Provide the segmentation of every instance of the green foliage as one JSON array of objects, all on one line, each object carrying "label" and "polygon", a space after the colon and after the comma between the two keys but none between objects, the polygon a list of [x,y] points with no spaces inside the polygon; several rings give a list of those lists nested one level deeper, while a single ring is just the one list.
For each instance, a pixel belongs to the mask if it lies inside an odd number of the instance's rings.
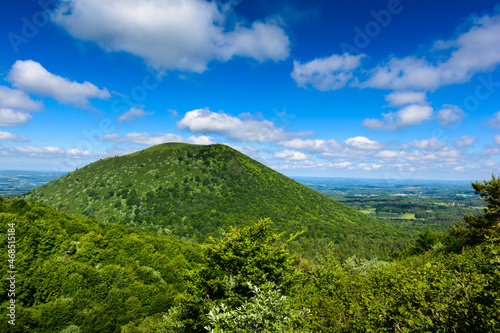
[{"label": "green foliage", "polygon": [[328,332],[497,332],[500,326],[498,309],[500,305],[500,275],[499,270],[500,262],[493,252],[498,250],[498,246],[493,249],[482,247],[469,249],[460,254],[448,254],[433,250],[422,256],[415,256],[397,262],[367,266],[360,268],[347,264],[342,265],[333,257],[328,257],[305,273],[303,284],[297,286],[295,301],[312,310],[308,325],[313,331]]},{"label": "green foliage", "polygon": [[[120,332],[124,326],[137,332],[144,321],[166,311],[176,304],[176,296],[186,288],[184,270],[196,267],[202,260],[198,247],[175,239],[132,228],[99,222],[93,219],[71,216],[39,203],[5,199],[0,202],[0,248],[7,249],[7,225],[15,223],[16,251],[16,326],[10,326],[5,319],[0,321],[0,332],[82,332]],[[0,315],[5,318],[9,299],[6,291],[8,287],[7,271],[3,269],[0,284]]]},{"label": "green foliage", "polygon": [[441,240],[446,243],[445,236],[437,232],[432,231],[432,230],[428,228],[423,232],[419,232],[418,235],[411,244],[410,244],[402,251],[393,253],[392,256],[394,258],[401,258],[409,256],[423,253],[431,249],[436,246],[443,246]]},{"label": "green foliage", "polygon": [[[213,244],[202,246],[202,252],[206,262],[205,266],[191,273],[187,292],[182,297],[181,306],[167,316],[163,323],[158,327],[158,332],[169,332],[181,327],[183,332],[206,332],[205,327],[213,325],[215,329],[223,329],[227,330],[251,321],[259,327],[269,329],[275,324],[271,319],[282,319],[283,328],[296,323],[297,316],[282,296],[286,295],[297,278],[293,263],[293,259],[286,249],[287,245],[296,235],[292,236],[287,242],[278,244],[282,234],[269,235],[270,219],[264,219],[252,226],[241,229],[234,228],[230,232],[224,233],[224,238],[217,243],[214,239]],[[256,313],[258,306],[263,306],[267,311],[276,310],[275,314],[269,313]],[[288,321],[284,320],[286,316]]]},{"label": "green foliage", "polygon": [[493,174],[492,173],[492,178],[489,182],[485,180],[482,185],[480,182],[473,182],[471,186],[475,189],[475,193],[485,200],[487,207],[485,210],[485,214],[480,216],[469,215],[465,215],[463,223],[456,226],[451,231],[451,235],[464,239],[466,245],[474,245],[484,242],[488,238],[496,238],[500,237],[500,179]]},{"label": "green foliage", "polygon": [[212,333],[238,332],[245,333],[262,332],[264,331],[281,333],[298,332],[308,332],[307,328],[301,326],[300,331],[295,329],[301,321],[308,313],[308,311],[297,311],[292,308],[286,296],[282,295],[279,289],[275,288],[274,284],[270,283],[264,284],[262,288],[248,284],[255,295],[239,307],[235,309],[228,309],[222,302],[220,306],[214,306],[208,314],[209,326],[205,328]]},{"label": "green foliage", "polygon": [[[313,331],[330,332],[498,332],[500,328],[500,314],[498,310],[500,303],[500,241],[495,224],[491,220],[497,221],[497,210],[498,180],[493,176],[491,181],[484,184],[472,183],[476,193],[487,199],[488,209],[482,217],[465,216],[465,225],[440,235],[428,230],[419,234],[414,243],[410,245],[391,262],[350,258],[342,264],[331,254],[312,266],[305,266],[302,283],[296,285],[295,302],[312,310],[308,325]],[[467,243],[477,246],[463,246]]]}]

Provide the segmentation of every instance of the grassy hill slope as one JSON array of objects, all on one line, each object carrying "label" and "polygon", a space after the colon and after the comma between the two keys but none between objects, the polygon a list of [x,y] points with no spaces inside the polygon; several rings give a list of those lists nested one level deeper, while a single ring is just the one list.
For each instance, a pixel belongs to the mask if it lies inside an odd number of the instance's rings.
[{"label": "grassy hill slope", "polygon": [[147,228],[160,233],[166,233],[203,243],[209,236],[220,236],[222,227],[248,225],[260,218],[271,217],[275,230],[288,232],[307,231],[293,247],[304,253],[314,254],[333,242],[338,254],[349,255],[353,253],[383,256],[400,245],[396,242],[405,236],[405,232],[339,203],[279,173],[225,145],[192,145],[180,143],[169,143],[159,145],[128,155],[101,160],[66,175],[24,195],[24,199],[44,202],[55,206],[62,211],[116,223]]}]

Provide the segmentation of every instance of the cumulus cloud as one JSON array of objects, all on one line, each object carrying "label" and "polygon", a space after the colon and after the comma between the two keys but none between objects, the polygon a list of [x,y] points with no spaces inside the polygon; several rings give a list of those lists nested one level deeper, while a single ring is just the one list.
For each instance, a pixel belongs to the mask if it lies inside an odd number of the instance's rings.
[{"label": "cumulus cloud", "polygon": [[28,142],[30,141],[26,136],[14,134],[9,132],[1,131],[0,132],[0,140],[6,141],[21,142]]},{"label": "cumulus cloud", "polygon": [[308,132],[297,133],[285,132],[282,128],[277,128],[273,122],[265,120],[255,120],[248,117],[248,114],[242,115],[243,119],[238,118],[224,113],[216,113],[211,111],[207,108],[188,111],[183,118],[177,123],[177,127],[182,130],[186,129],[193,133],[211,134],[215,134],[223,136],[235,141],[252,142],[274,142],[288,139],[292,137],[312,135],[312,133]]},{"label": "cumulus cloud", "polygon": [[443,107],[439,112],[437,118],[441,126],[449,127],[457,124],[463,120],[465,116],[465,112],[461,109],[456,106],[452,105],[443,105]]},{"label": "cumulus cloud", "polygon": [[342,147],[337,141],[332,139],[328,140],[324,140],[300,139],[291,139],[293,140],[279,142],[278,145],[288,148],[295,149],[299,149],[305,151],[309,153],[323,153],[335,150],[341,149]]},{"label": "cumulus cloud", "polygon": [[494,128],[500,128],[500,111],[497,111],[489,121],[488,123],[489,125],[490,126]]},{"label": "cumulus cloud", "polygon": [[455,140],[455,147],[460,148],[464,148],[469,147],[477,141],[477,138],[465,135]]},{"label": "cumulus cloud", "polygon": [[433,111],[432,107],[424,105],[420,105],[412,104],[414,105],[409,105],[395,112],[391,112],[382,114],[384,120],[374,119],[365,119],[362,124],[365,127],[376,130],[387,130],[391,131],[405,128],[411,126],[416,126],[422,123],[423,121],[428,120],[432,117]]},{"label": "cumulus cloud", "polygon": [[216,2],[201,0],[155,0],[145,1],[123,0],[69,0],[60,3],[52,17],[53,21],[64,28],[75,38],[96,43],[106,51],[123,51],[142,58],[152,67],[169,70],[177,69],[186,71],[203,72],[211,60],[227,61],[235,56],[247,57],[262,61],[271,60],[276,61],[286,59],[289,54],[289,38],[277,22],[270,20],[265,22],[255,21],[248,27],[236,20],[233,30],[224,29],[225,21],[232,6],[227,4],[219,8]]},{"label": "cumulus cloud", "polygon": [[28,111],[38,111],[43,107],[43,103],[39,101],[35,101],[30,98],[27,94],[19,90],[9,88],[5,86],[0,86],[0,108],[13,109]]},{"label": "cumulus cloud", "polygon": [[325,58],[318,58],[306,63],[302,64],[298,61],[294,61],[294,67],[291,75],[299,87],[306,87],[310,85],[321,91],[335,90],[344,88],[350,80],[352,80],[354,76],[353,71],[361,65],[361,59],[366,55],[350,55],[346,53],[342,55],[335,55]]},{"label": "cumulus cloud", "polygon": [[4,108],[0,108],[0,126],[5,127],[12,127],[20,125],[25,124],[30,121],[33,117],[27,112]]},{"label": "cumulus cloud", "polygon": [[101,89],[89,82],[79,83],[48,72],[40,63],[30,60],[22,61],[18,59],[5,79],[13,84],[13,86],[25,92],[53,98],[62,103],[73,104],[82,107],[88,106],[89,102],[88,100],[92,98],[106,99],[111,96],[106,88]]},{"label": "cumulus cloud", "polygon": [[180,142],[196,144],[212,144],[216,143],[214,139],[210,137],[206,136],[191,136],[186,139],[178,135],[172,134],[165,134],[159,133],[154,135],[150,135],[149,133],[145,132],[141,133],[133,132],[127,134],[123,136],[119,136],[118,134],[107,134],[102,137],[102,141],[112,141],[118,143],[129,142],[144,145],[155,145],[170,142]]},{"label": "cumulus cloud", "polygon": [[293,160],[304,160],[308,158],[309,157],[305,154],[297,151],[283,150],[284,151],[277,152],[274,156],[274,157],[282,159]]},{"label": "cumulus cloud", "polygon": [[184,142],[195,144],[205,145],[214,144],[216,143],[215,139],[211,137],[203,135],[199,136],[191,136],[184,140]]},{"label": "cumulus cloud", "polygon": [[440,74],[435,67],[430,64],[425,60],[414,57],[407,57],[402,59],[396,58],[392,58],[386,63],[371,70],[369,79],[361,84],[361,87],[367,87],[379,89],[384,89],[405,90],[409,89],[426,90],[430,89],[433,90],[437,88],[441,85],[440,80]]},{"label": "cumulus cloud", "polygon": [[350,138],[344,141],[344,144],[348,147],[355,149],[370,150],[374,150],[383,148],[383,144],[380,143],[361,136],[355,136],[357,137]]},{"label": "cumulus cloud", "polygon": [[117,118],[119,123],[121,123],[125,121],[132,121],[139,118],[142,118],[147,115],[151,115],[154,113],[152,112],[145,112],[143,108],[141,107],[131,107],[128,111],[122,114]]},{"label": "cumulus cloud", "polygon": [[[442,86],[466,82],[475,74],[493,69],[500,64],[500,15],[491,16],[487,15],[474,21],[469,30],[459,35],[456,39],[436,42],[434,49],[440,51],[440,58],[436,57],[436,61],[432,62],[426,59],[412,56],[403,58],[394,57],[384,64],[379,65],[371,71],[370,78],[360,86],[384,89],[405,90],[409,89],[418,90],[434,90]],[[445,60],[441,61],[443,52]]]},{"label": "cumulus cloud", "polygon": [[398,91],[389,94],[385,98],[388,103],[389,101],[389,106],[399,106],[411,104],[418,104],[422,105],[427,103],[426,101],[427,95],[426,97],[426,92],[404,91]]},{"label": "cumulus cloud", "polygon": [[30,112],[39,111],[43,106],[42,102],[33,100],[24,92],[4,86],[0,86],[0,126],[11,127],[22,125],[27,123],[33,118]]}]

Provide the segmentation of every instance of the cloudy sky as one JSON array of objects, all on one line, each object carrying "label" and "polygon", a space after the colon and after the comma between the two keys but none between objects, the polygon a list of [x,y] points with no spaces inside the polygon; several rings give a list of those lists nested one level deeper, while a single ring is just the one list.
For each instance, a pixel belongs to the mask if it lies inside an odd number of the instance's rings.
[{"label": "cloudy sky", "polygon": [[185,142],[199,144],[224,143],[289,176],[312,176],[431,179],[485,179],[500,167],[500,3],[496,1],[375,0],[293,1],[118,0],[21,0],[1,2],[0,77],[0,169],[68,171],[105,157],[125,154],[165,142]]}]

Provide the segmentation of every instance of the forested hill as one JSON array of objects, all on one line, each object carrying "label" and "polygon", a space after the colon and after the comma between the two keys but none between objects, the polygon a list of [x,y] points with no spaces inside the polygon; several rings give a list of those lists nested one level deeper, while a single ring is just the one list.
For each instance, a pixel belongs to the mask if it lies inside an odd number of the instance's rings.
[{"label": "forested hill", "polygon": [[194,145],[179,143],[168,143],[155,146],[129,155],[104,159],[70,173],[24,195],[24,199],[45,202],[64,212],[91,217],[104,221],[146,228],[159,233],[170,233],[180,238],[203,242],[210,236],[220,237],[221,230],[233,226],[241,227],[250,224],[259,218],[271,218],[274,222],[273,226],[276,230],[289,232],[306,231],[293,246],[303,253],[314,253],[325,248],[332,241],[339,255],[344,256],[354,254],[384,257],[408,237],[405,232],[339,203],[273,170],[226,145]]}]

